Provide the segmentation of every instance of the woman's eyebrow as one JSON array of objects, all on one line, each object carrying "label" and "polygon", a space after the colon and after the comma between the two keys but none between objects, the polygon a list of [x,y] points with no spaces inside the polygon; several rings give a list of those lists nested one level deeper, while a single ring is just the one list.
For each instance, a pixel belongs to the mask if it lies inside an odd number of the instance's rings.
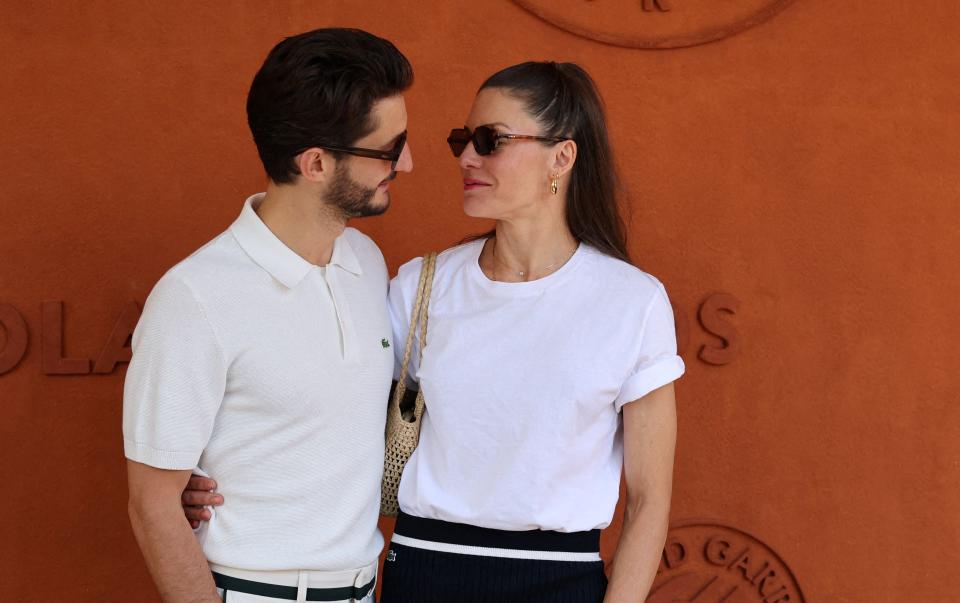
[{"label": "woman's eyebrow", "polygon": [[[496,122],[492,123],[481,124],[475,127],[485,127],[492,128],[496,126],[500,126],[504,129],[511,130],[510,126],[501,122]],[[476,129],[472,128],[465,124],[465,127],[470,130]]]}]

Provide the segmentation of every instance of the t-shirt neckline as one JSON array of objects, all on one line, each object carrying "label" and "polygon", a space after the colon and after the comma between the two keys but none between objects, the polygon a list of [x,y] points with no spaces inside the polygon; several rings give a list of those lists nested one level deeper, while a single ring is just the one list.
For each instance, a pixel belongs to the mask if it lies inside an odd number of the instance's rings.
[{"label": "t-shirt neckline", "polygon": [[557,270],[541,278],[532,281],[518,282],[505,282],[491,280],[483,271],[479,264],[479,259],[487,239],[481,239],[474,242],[474,248],[470,256],[470,272],[474,281],[490,293],[503,296],[521,296],[536,295],[557,284],[567,279],[580,263],[587,252],[587,245],[581,242],[571,257]]}]

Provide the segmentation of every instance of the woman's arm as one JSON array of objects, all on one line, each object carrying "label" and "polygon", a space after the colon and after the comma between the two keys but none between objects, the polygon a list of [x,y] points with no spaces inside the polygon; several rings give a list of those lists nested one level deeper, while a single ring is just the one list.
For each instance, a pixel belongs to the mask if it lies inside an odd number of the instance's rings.
[{"label": "woman's arm", "polygon": [[676,432],[676,411],[673,383],[659,388],[623,407],[624,459],[624,470],[626,485],[625,519],[613,565],[611,578],[604,603],[640,602],[645,600],[652,584],[659,564],[668,529]]}]

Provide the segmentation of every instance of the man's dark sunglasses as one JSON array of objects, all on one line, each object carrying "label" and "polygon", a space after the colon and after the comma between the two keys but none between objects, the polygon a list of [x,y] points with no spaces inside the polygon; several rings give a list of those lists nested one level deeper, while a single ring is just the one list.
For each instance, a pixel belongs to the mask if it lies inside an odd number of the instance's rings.
[{"label": "man's dark sunglasses", "polygon": [[479,126],[471,133],[468,127],[452,129],[447,139],[448,144],[454,156],[459,157],[465,149],[468,143],[472,142],[477,153],[482,156],[491,154],[499,145],[499,141],[503,139],[518,140],[533,140],[549,142],[562,142],[570,138],[550,137],[500,133],[487,126]]},{"label": "man's dark sunglasses", "polygon": [[316,145],[317,147],[332,151],[363,157],[370,158],[379,159],[391,162],[391,170],[395,171],[397,163],[406,144],[407,136],[407,132],[403,132],[398,136],[392,149],[388,151],[355,147],[345,147],[330,145]]}]

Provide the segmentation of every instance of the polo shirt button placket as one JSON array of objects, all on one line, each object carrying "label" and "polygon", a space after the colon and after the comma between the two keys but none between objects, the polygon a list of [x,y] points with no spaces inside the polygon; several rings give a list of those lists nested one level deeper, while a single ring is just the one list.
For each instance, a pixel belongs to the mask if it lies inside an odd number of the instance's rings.
[{"label": "polo shirt button placket", "polygon": [[340,286],[342,276],[338,267],[328,265],[322,274],[332,301],[337,318],[341,336],[342,350],[342,358],[346,361],[353,360],[355,346],[352,344],[353,326],[349,305],[343,298],[347,297]]}]

